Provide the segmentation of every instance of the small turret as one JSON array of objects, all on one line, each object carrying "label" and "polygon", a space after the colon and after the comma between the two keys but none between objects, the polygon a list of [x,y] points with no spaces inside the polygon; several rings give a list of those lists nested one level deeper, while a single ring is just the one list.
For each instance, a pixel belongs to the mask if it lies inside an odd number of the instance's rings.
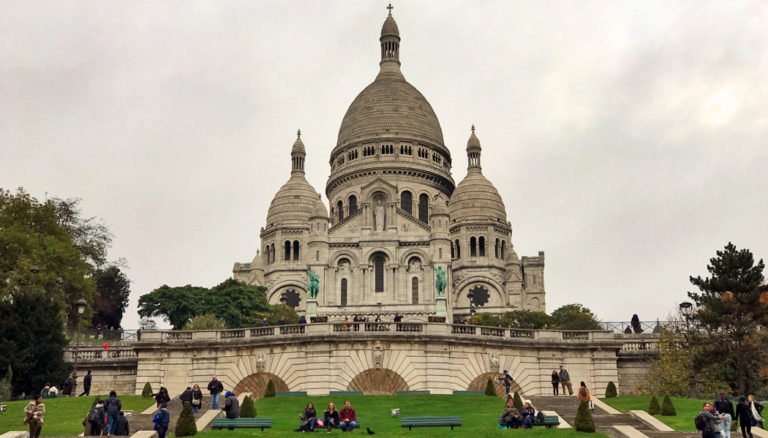
[{"label": "small turret", "polygon": [[304,163],[306,155],[304,145],[301,139],[301,133],[300,128],[297,132],[297,138],[293,145],[291,153],[292,165],[292,174],[297,173],[304,174]]}]

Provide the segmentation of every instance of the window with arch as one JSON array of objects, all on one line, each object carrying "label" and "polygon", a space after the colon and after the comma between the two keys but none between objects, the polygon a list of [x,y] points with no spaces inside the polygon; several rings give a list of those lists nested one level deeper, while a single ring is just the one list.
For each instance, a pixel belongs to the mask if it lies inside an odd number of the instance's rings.
[{"label": "window with arch", "polygon": [[410,191],[403,191],[400,196],[401,206],[400,208],[404,211],[410,214],[412,214],[412,195]]},{"label": "window with arch", "polygon": [[429,214],[428,212],[429,196],[426,194],[422,194],[419,196],[418,213],[419,220],[423,222],[428,223],[428,218]]},{"label": "window with arch", "polygon": [[271,246],[271,263],[274,263],[276,260],[276,251],[274,243],[272,243]]},{"label": "window with arch", "polygon": [[485,256],[485,240],[484,236],[480,236],[478,239],[478,250],[480,258]]},{"label": "window with arch", "polygon": [[374,292],[384,292],[384,279],[385,259],[382,254],[378,254],[373,257],[374,273]]},{"label": "window with arch", "polygon": [[300,252],[299,253],[300,245],[300,244],[298,240],[297,240],[293,242],[293,260],[299,260]]},{"label": "window with arch", "polygon": [[343,205],[343,201],[339,200],[337,203],[337,205],[338,221],[341,222],[344,218]]},{"label": "window with arch", "polygon": [[458,239],[456,239],[454,243],[455,247],[455,258],[458,259],[460,258],[460,243]]},{"label": "window with arch", "polygon": [[501,249],[500,251],[501,259],[505,259],[505,242],[503,239],[501,242]]},{"label": "window with arch", "polygon": [[451,248],[450,246],[451,254],[451,259],[454,259],[455,257],[455,253],[454,244],[455,243],[451,242]]},{"label": "window with arch", "polygon": [[348,201],[349,215],[352,215],[357,212],[357,199],[355,195],[350,195]]},{"label": "window with arch", "polygon": [[289,241],[285,241],[284,246],[284,259],[285,261],[289,261],[290,260],[291,252],[291,242]]},{"label": "window with arch", "polygon": [[346,278],[345,278],[341,280],[341,296],[340,298],[341,302],[341,306],[345,306],[347,305],[348,295],[348,283]]},{"label": "window with arch", "polygon": [[412,304],[418,304],[419,302],[419,282],[417,277],[413,277],[412,280]]},{"label": "window with arch", "polygon": [[476,257],[477,255],[477,251],[476,236],[475,238],[474,236],[470,238],[470,256],[472,257]]},{"label": "window with arch", "polygon": [[532,275],[532,283],[535,284],[536,284],[536,275]]},{"label": "window with arch", "polygon": [[500,258],[500,242],[498,238],[495,241],[495,248],[494,246],[495,252],[495,258]]}]

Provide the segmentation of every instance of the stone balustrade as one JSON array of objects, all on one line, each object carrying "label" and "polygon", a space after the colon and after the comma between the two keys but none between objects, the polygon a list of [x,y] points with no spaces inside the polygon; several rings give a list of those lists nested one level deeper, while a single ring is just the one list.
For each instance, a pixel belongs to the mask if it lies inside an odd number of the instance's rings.
[{"label": "stone balustrade", "polygon": [[138,357],[134,347],[126,347],[114,348],[106,350],[101,347],[96,348],[87,346],[81,346],[78,348],[69,348],[64,351],[64,360],[68,362],[73,362],[76,356],[79,361],[136,361]]}]

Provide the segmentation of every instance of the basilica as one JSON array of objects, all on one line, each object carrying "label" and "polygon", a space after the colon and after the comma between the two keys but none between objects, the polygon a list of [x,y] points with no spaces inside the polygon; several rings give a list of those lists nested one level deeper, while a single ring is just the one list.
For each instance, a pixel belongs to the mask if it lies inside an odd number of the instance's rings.
[{"label": "basilica", "polygon": [[330,156],[331,167],[325,190],[330,212],[317,191],[305,180],[306,149],[299,133],[292,147],[290,177],[274,196],[260,235],[262,245],[250,263],[234,263],[234,278],[249,284],[266,286],[269,303],[291,305],[301,314],[307,310],[309,271],[318,276],[317,314],[336,319],[354,315],[403,315],[406,320],[425,320],[436,312],[436,271],[439,266],[447,273],[447,317],[458,320],[476,312],[496,313],[518,309],[545,311],[544,252],[532,257],[518,257],[512,242],[512,231],[503,200],[494,186],[482,173],[480,141],[472,126],[466,148],[468,167],[466,175],[457,186],[453,181],[451,150],[445,145],[439,120],[426,98],[403,77],[399,55],[400,33],[390,10],[381,29],[380,44],[381,59],[377,76],[352,102],[342,120],[336,145]]}]

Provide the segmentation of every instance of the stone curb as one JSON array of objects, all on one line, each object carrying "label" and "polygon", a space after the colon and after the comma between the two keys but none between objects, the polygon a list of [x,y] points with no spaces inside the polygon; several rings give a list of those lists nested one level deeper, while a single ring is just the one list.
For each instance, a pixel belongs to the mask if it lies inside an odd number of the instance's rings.
[{"label": "stone curb", "polygon": [[594,405],[607,413],[611,415],[618,415],[623,413],[619,411],[601,400],[597,398],[593,398],[592,401]]},{"label": "stone curb", "polygon": [[649,438],[649,437],[635,428],[631,426],[625,425],[616,425],[612,427],[618,432],[621,437],[630,438]]},{"label": "stone curb", "polygon": [[638,419],[649,425],[652,428],[658,431],[667,432],[672,432],[675,430],[670,427],[651,415],[647,412],[642,410],[629,410],[629,415]]}]

